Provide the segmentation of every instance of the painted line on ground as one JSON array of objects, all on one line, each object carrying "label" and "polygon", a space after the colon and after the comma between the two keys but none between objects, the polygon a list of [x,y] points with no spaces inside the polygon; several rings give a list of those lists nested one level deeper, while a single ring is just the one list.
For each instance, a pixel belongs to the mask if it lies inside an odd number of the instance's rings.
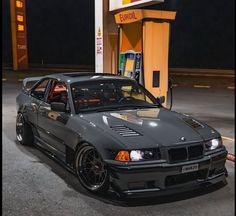
[{"label": "painted line on ground", "polygon": [[23,79],[18,79],[19,82],[23,81]]},{"label": "painted line on ground", "polygon": [[7,81],[7,79],[6,78],[2,78],[2,81]]},{"label": "painted line on ground", "polygon": [[212,86],[199,85],[195,85],[192,87],[197,88],[210,88]]},{"label": "painted line on ground", "polygon": [[184,76],[198,76],[213,77],[228,77],[232,78],[236,77],[234,75],[224,74],[207,74],[191,73],[180,73],[170,72],[171,75]]},{"label": "painted line on ground", "polygon": [[228,140],[234,142],[235,140],[235,139],[223,136],[222,137],[223,139]]},{"label": "painted line on ground", "polygon": [[172,84],[173,87],[177,87],[179,85],[177,84]]},{"label": "painted line on ground", "polygon": [[233,86],[228,86],[227,89],[234,90],[236,88]]},{"label": "painted line on ground", "polygon": [[227,156],[227,160],[229,160],[233,162],[235,162],[235,155],[228,153]]}]

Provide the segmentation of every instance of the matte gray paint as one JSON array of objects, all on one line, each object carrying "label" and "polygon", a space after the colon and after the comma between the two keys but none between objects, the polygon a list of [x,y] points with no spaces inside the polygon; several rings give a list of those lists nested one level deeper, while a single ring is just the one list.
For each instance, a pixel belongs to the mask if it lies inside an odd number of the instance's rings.
[{"label": "matte gray paint", "polygon": [[[25,91],[25,86],[27,82],[34,81],[41,78],[27,78],[23,83],[23,90],[16,98],[19,110],[25,114],[26,119],[41,130],[37,130],[40,138],[49,143],[54,147],[59,149],[60,151],[65,152],[65,145],[75,150],[80,142],[87,142],[96,147],[104,159],[114,159],[114,155],[110,152],[117,152],[122,149],[130,149],[155,148],[159,147],[160,149],[165,147],[179,145],[187,143],[201,142],[221,136],[220,134],[202,122],[203,128],[199,127],[194,129],[183,121],[184,115],[169,110],[165,108],[144,109],[134,110],[127,110],[106,112],[90,113],[75,114],[72,100],[70,84],[74,82],[81,82],[91,80],[110,79],[114,79],[113,77],[107,76],[95,75],[76,77],[67,77],[62,74],[47,75],[46,78],[56,79],[65,83],[68,89],[69,103],[71,110],[71,114],[65,113],[57,113],[58,117],[55,119],[49,118],[50,105],[31,96],[29,91]],[[143,136],[131,137],[123,137],[109,127],[117,125],[124,125],[140,133]],[[127,120],[120,118],[116,115],[125,116]],[[126,80],[128,78],[120,77],[114,78]],[[145,117],[138,114],[144,112]],[[181,137],[185,137],[185,141],[181,141]],[[36,112],[31,111],[36,108]],[[36,107],[32,108],[33,103]],[[157,114],[154,118],[153,113]]]}]

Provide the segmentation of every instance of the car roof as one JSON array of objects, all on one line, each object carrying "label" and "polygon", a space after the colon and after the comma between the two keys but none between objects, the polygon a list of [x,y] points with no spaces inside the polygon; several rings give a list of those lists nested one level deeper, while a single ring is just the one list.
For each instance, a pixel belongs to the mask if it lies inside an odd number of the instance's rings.
[{"label": "car roof", "polygon": [[116,75],[114,74],[103,73],[87,72],[74,72],[70,73],[61,73],[46,75],[45,77],[53,78],[55,79],[69,83],[80,82],[95,80],[108,80],[112,79],[127,80],[131,80],[130,78]]}]

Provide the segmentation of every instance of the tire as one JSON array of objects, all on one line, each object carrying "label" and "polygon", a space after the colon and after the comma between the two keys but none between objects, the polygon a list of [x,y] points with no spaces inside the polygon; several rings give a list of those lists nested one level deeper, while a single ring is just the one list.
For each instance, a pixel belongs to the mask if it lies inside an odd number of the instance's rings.
[{"label": "tire", "polygon": [[23,145],[33,145],[34,142],[34,138],[31,126],[26,122],[22,113],[18,113],[16,120],[16,138],[19,143]]},{"label": "tire", "polygon": [[92,146],[88,144],[82,144],[78,150],[76,154],[75,161],[75,166],[79,181],[84,188],[91,192],[102,193],[106,193],[108,190],[110,185],[109,178],[109,172],[102,158],[95,148]]}]

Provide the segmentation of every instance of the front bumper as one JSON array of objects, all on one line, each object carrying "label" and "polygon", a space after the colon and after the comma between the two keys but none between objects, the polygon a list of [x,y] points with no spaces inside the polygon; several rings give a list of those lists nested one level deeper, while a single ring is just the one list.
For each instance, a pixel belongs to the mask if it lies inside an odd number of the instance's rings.
[{"label": "front bumper", "polygon": [[[122,194],[130,196],[145,196],[148,194],[159,195],[164,194],[168,194],[190,190],[203,184],[208,184],[206,183],[214,184],[220,182],[224,180],[227,173],[225,166],[226,159],[227,155],[227,151],[224,149],[219,149],[218,151],[203,157],[201,159],[172,164],[168,163],[165,161],[152,161],[136,162],[124,163],[111,160],[107,160],[106,163],[108,164],[111,176],[110,179],[112,185],[115,190]],[[192,164],[198,164],[198,170],[196,171],[186,173],[182,173],[182,167]]]}]

